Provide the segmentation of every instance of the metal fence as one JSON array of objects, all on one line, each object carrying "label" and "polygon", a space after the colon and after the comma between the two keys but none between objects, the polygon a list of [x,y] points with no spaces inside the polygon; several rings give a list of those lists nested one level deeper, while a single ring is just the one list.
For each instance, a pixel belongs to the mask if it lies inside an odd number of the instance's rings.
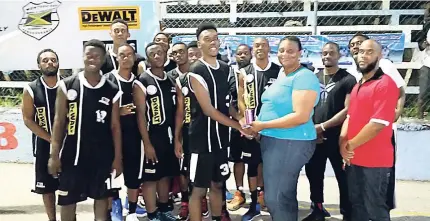
[{"label": "metal fence", "polygon": [[[430,112],[430,98],[429,94],[430,80],[425,81],[430,78],[430,73],[422,73],[420,78],[420,56],[424,54],[426,45],[425,38],[429,25],[430,1],[409,1],[380,0],[350,1],[342,0],[300,0],[263,0],[257,1],[235,0],[231,1],[219,0],[179,0],[175,1],[167,0],[160,3],[161,13],[160,18],[162,29],[174,36],[194,33],[197,26],[203,22],[210,22],[216,24],[222,34],[294,35],[319,34],[353,34],[360,32],[367,34],[374,33],[405,33],[407,45],[403,57],[404,62],[416,61],[415,65],[406,65],[398,68],[408,85],[404,117],[415,117],[420,116],[420,107],[424,107],[421,112]],[[0,81],[31,81],[41,74],[37,71],[24,71],[20,70],[12,73],[7,76],[0,72]],[[13,88],[0,88],[0,99],[4,101],[12,99],[18,100],[22,90]],[[419,97],[419,91],[428,93],[426,97]],[[71,70],[65,70],[61,73],[66,76],[70,74]],[[426,46],[430,55],[430,45]]]}]

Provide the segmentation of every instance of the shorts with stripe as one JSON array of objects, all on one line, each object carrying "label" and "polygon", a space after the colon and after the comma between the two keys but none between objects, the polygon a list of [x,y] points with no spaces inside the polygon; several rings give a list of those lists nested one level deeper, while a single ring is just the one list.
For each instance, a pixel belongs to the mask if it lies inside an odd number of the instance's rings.
[{"label": "shorts with stripe", "polygon": [[180,174],[187,177],[189,176],[190,158],[191,157],[188,145],[189,145],[189,141],[188,130],[187,130],[183,132],[183,142],[182,146],[183,150],[183,157],[184,158],[180,159]]},{"label": "shorts with stripe", "polygon": [[241,136],[240,132],[234,129],[231,129],[230,148],[229,162],[230,161],[235,163],[239,163],[243,162],[242,153],[244,146],[246,145],[245,140],[247,138],[241,137]]},{"label": "shorts with stripe", "polygon": [[191,153],[190,162],[190,180],[193,184],[194,187],[203,188],[210,188],[212,182],[220,183],[226,181],[229,177],[231,172],[228,163],[228,154],[226,149],[215,152],[205,153]]},{"label": "shorts with stripe", "polygon": [[44,143],[38,140],[42,138],[36,138],[37,148],[35,148],[35,160],[34,164],[35,174],[34,188],[31,191],[38,194],[43,194],[54,193],[58,189],[59,183],[58,179],[49,174],[47,166],[50,155],[50,146],[47,141],[45,145],[41,144]]},{"label": "shorts with stripe", "polygon": [[143,175],[144,153],[143,146],[140,134],[130,135],[131,131],[130,133],[123,133],[123,144],[122,148],[123,156],[123,166],[124,182],[126,187],[130,189],[138,189],[141,184],[143,180]]}]

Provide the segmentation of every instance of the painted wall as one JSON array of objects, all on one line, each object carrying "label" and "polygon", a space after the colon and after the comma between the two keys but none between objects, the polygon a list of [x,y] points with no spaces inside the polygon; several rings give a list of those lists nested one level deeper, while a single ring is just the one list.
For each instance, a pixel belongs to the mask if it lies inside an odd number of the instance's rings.
[{"label": "painted wall", "polygon": [[[398,142],[396,175],[397,179],[408,180],[430,180],[430,161],[428,157],[430,156],[430,130],[414,131],[403,131],[399,130],[397,134],[397,142]],[[29,163],[33,162],[31,137],[31,133],[23,123],[22,117],[20,109],[0,109],[0,162],[10,162]],[[330,164],[328,161],[326,169],[326,176],[333,176],[334,174]]]}]

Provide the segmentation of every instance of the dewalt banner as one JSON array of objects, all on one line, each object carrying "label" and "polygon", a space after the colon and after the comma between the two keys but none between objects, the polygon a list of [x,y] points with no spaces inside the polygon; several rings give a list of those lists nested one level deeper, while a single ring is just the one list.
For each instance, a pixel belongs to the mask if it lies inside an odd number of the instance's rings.
[{"label": "dewalt banner", "polygon": [[129,29],[140,29],[140,6],[113,6],[109,7],[78,7],[79,14],[80,30],[109,30],[111,22],[116,19],[123,19],[128,23]]}]

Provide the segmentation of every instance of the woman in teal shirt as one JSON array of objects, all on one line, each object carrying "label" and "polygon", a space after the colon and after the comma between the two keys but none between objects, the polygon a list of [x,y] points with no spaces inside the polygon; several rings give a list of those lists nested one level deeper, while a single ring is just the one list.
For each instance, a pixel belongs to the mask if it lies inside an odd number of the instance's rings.
[{"label": "woman in teal shirt", "polygon": [[312,119],[314,106],[318,103],[320,88],[318,79],[313,72],[300,65],[300,60],[302,48],[299,38],[293,36],[289,36],[281,40],[278,50],[278,58],[283,67],[281,71],[280,76],[262,95],[262,106],[257,121],[253,122],[251,126],[252,131],[261,133],[261,147],[263,162],[263,175],[265,186],[265,201],[273,220],[274,221],[294,221],[298,219],[297,184],[300,171],[313,155],[315,149],[316,131]]}]

